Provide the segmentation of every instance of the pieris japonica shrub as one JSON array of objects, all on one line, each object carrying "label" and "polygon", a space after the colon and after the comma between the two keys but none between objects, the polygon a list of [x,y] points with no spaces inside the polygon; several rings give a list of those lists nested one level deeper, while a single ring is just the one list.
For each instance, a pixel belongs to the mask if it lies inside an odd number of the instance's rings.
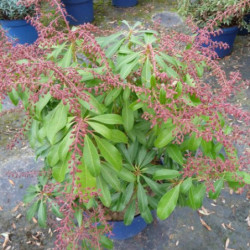
[{"label": "pieris japonica shrub", "polygon": [[[27,47],[19,45],[14,48],[6,39],[0,41],[1,64],[0,95],[2,100],[8,95],[12,102],[25,110],[27,115],[23,132],[27,134],[37,157],[44,158],[44,166],[38,179],[38,184],[29,188],[24,198],[25,202],[31,204],[27,215],[29,220],[36,215],[40,226],[46,227],[47,211],[51,211],[62,220],[57,225],[58,238],[56,245],[59,249],[76,248],[81,240],[84,247],[112,247],[111,241],[103,235],[111,234],[107,219],[112,219],[112,212],[119,213],[127,226],[131,223],[135,215],[140,214],[148,224],[153,220],[151,211],[156,209],[159,219],[166,219],[178,205],[199,209],[206,194],[212,199],[216,199],[225,185],[237,190],[250,182],[249,175],[244,170],[249,162],[247,155],[239,157],[235,146],[237,142],[244,143],[248,142],[249,133],[236,125],[229,125],[229,119],[240,120],[249,125],[249,113],[227,102],[231,95],[247,87],[249,82],[242,80],[239,72],[234,72],[227,76],[218,63],[199,51],[199,42],[204,42],[192,36],[174,32],[167,34],[153,30],[144,30],[138,22],[132,25],[124,21],[126,29],[105,36],[95,27],[89,24],[71,29],[68,25],[59,1],[55,0],[51,3],[57,8],[58,17],[47,27],[34,20],[41,36],[35,44]],[[65,30],[58,30],[56,25],[60,15],[66,23]],[[204,75],[209,73],[218,87],[213,89]],[[37,4],[34,0],[28,3]]]}]

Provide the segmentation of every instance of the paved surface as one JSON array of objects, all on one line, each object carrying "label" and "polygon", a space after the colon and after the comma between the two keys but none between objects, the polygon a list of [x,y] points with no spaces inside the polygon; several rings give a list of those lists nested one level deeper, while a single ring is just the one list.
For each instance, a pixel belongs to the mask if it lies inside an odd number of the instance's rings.
[{"label": "paved surface", "polygon": [[[249,204],[250,192],[247,188],[243,194],[229,193],[229,190],[224,190],[221,196],[215,203],[208,199],[205,200],[204,209],[199,213],[188,208],[177,208],[173,214],[165,221],[160,221],[157,219],[136,237],[128,240],[115,242],[115,249],[124,250],[130,249],[137,250],[159,250],[169,249],[184,250],[202,250],[211,249],[215,250],[226,249],[225,244],[229,248],[237,250],[246,250],[250,248],[250,223]],[[28,250],[29,249],[49,249],[53,248],[54,235],[51,236],[49,229],[41,230],[34,221],[28,223],[25,218],[25,212],[27,208],[22,205],[21,201],[26,187],[37,181],[30,171],[37,170],[41,166],[42,162],[35,162],[33,152],[29,147],[27,141],[20,143],[11,151],[6,149],[7,144],[13,139],[16,131],[21,125],[22,112],[10,112],[0,118],[0,236],[0,246],[4,243],[5,236],[10,232],[10,238],[13,242],[7,244],[12,249]],[[175,18],[180,19],[174,14],[169,15],[169,13],[174,7],[166,4],[172,2],[162,0],[148,1],[138,1],[142,4],[128,10],[118,9],[105,5],[104,9],[101,3],[95,7],[96,23],[101,26],[108,26],[112,27],[118,25],[118,20],[126,19],[131,21],[140,20],[146,25],[150,22],[155,15],[168,12],[168,16],[162,19],[161,24],[165,27],[173,26]],[[232,55],[222,60],[221,63],[227,72],[234,70],[240,70],[244,79],[249,79],[250,73],[249,71],[250,59],[249,55],[250,37],[238,37]],[[241,103],[245,109],[249,109],[250,91],[248,88],[248,91],[241,93],[233,98],[231,101]],[[10,110],[12,107],[7,100],[4,105],[4,109]],[[180,20],[176,27],[183,29],[183,25]],[[204,221],[202,226],[200,218]],[[174,19],[169,20],[170,17],[174,17]],[[24,177],[25,173],[29,177]],[[36,241],[33,236],[38,239]]]}]

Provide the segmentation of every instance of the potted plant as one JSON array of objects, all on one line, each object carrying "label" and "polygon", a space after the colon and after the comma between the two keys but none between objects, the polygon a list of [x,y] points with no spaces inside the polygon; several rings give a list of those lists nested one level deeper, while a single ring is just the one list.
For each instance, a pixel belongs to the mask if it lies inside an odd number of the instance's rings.
[{"label": "potted plant", "polygon": [[123,7],[121,8],[131,7],[135,6],[138,2],[137,0],[112,0],[112,4],[116,7]]},{"label": "potted plant", "polygon": [[32,6],[28,7],[22,4],[20,0],[3,0],[1,1],[0,2],[0,23],[3,29],[7,32],[7,36],[16,44],[18,43],[23,44],[28,43],[26,44],[31,44],[37,40],[38,36],[37,30],[31,24],[31,23],[24,19],[28,16],[34,14],[34,6]]},{"label": "potted plant", "polygon": [[90,22],[92,22],[94,18],[93,1],[94,0],[62,0],[62,2],[64,5],[68,15],[67,14],[67,19],[71,25],[78,25]]},{"label": "potted plant", "polygon": [[[99,31],[88,23],[80,28],[68,29],[66,34],[60,31],[40,42],[39,46],[30,49],[23,47],[18,49],[8,48],[2,43],[0,49],[2,60],[0,71],[5,77],[0,80],[1,98],[8,94],[13,103],[17,105],[20,97],[29,119],[25,127],[29,138],[31,147],[35,150],[36,156],[44,158],[44,167],[38,177],[38,184],[29,188],[24,199],[26,203],[32,202],[27,214],[29,219],[37,215],[39,225],[45,227],[47,223],[47,210],[51,210],[56,216],[61,218],[57,231],[58,235],[57,247],[61,249],[76,247],[81,239],[83,247],[94,246],[95,250],[103,246],[112,247],[110,240],[103,235],[112,236],[108,221],[122,219],[122,229],[139,218],[140,230],[144,227],[142,218],[147,224],[153,221],[151,210],[156,209],[159,219],[166,219],[178,205],[199,209],[207,191],[211,199],[217,198],[226,181],[231,188],[243,187],[249,180],[249,174],[243,171],[244,159],[237,156],[234,140],[246,141],[249,135],[236,126],[228,125],[228,115],[249,122],[249,114],[225,102],[232,92],[237,81],[242,88],[248,84],[241,80],[239,74],[231,75],[229,80],[215,62],[199,53],[193,45],[193,38],[187,35],[175,33],[166,35],[153,30],[141,30],[139,21],[132,27],[124,20],[127,29],[109,36],[96,38],[95,33]],[[223,91],[223,95],[214,92],[202,77],[208,66]]]},{"label": "potted plant", "polygon": [[[243,0],[223,0],[219,2],[215,0],[202,1],[198,0],[193,2],[184,0],[189,3],[187,5],[188,9],[185,13],[189,13],[193,18],[196,22],[199,28],[206,28],[213,32],[214,30],[218,29],[221,31],[210,34],[212,42],[209,44],[203,44],[203,46],[209,46],[214,42],[215,46],[216,46],[215,50],[218,55],[218,57],[222,58],[228,55],[232,52],[234,40],[238,32],[238,28],[242,23],[244,15],[247,13],[247,6],[249,6],[249,1]],[[218,42],[222,42],[227,44],[227,46],[218,46]]]}]

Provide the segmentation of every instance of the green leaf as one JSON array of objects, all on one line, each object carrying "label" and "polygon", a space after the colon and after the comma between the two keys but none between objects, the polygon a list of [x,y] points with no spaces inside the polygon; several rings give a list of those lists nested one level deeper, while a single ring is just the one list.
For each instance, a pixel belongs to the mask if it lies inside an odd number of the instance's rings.
[{"label": "green leaf", "polygon": [[211,153],[211,152],[213,148],[213,142],[211,141],[206,141],[202,139],[201,144],[202,149],[204,153],[204,154],[208,154]]},{"label": "green leaf", "polygon": [[171,127],[173,128],[169,128],[161,130],[159,134],[154,143],[155,147],[159,148],[163,148],[164,147],[168,144],[174,139],[173,132],[175,127]]},{"label": "green leaf", "polygon": [[103,114],[105,115],[101,115],[89,118],[89,120],[91,120],[106,124],[123,124],[123,121],[121,116],[116,114]]},{"label": "green leaf", "polygon": [[156,38],[153,33],[145,33],[144,36],[144,40],[146,44],[151,44],[156,41]]},{"label": "green leaf", "polygon": [[110,104],[114,102],[114,100],[118,97],[122,90],[122,87],[118,88],[116,88],[110,91],[107,95],[104,102],[105,106],[109,106]]},{"label": "green leaf", "polygon": [[125,101],[129,99],[130,93],[131,92],[129,88],[127,86],[123,92],[123,100]]},{"label": "green leaf", "polygon": [[178,93],[174,95],[174,99],[177,99],[182,93],[182,85],[181,81],[178,81],[176,85],[176,89],[174,90]]},{"label": "green leaf", "polygon": [[95,141],[96,139],[97,144],[102,156],[103,156],[105,160],[111,164],[115,169],[120,170],[122,167],[122,157],[120,153],[115,146],[108,142],[107,140],[99,138],[100,137],[95,136]]},{"label": "green leaf", "polygon": [[129,108],[133,111],[135,111],[143,107],[145,105],[141,102],[138,102],[137,100],[135,101],[129,105]]},{"label": "green leaf", "polygon": [[68,153],[66,158],[63,163],[62,161],[61,163],[61,160],[57,165],[52,168],[52,175],[55,180],[59,182],[61,182],[65,179],[65,175],[68,169],[69,162],[68,164],[68,162],[70,158],[70,154]]},{"label": "green leaf", "polygon": [[52,145],[55,143],[56,133],[66,126],[67,122],[68,108],[69,110],[68,106],[63,105],[62,101],[61,103],[58,104],[55,109],[51,111],[50,116],[50,117],[47,122],[46,120],[45,127],[46,135],[49,141]]},{"label": "green leaf", "polygon": [[[161,52],[162,53],[160,53],[163,59],[169,63],[177,67],[178,67],[178,65],[177,60],[173,57]],[[180,65],[180,62],[179,63]]]},{"label": "green leaf", "polygon": [[36,117],[40,120],[42,119],[41,114],[41,113],[44,108],[48,103],[50,101],[51,97],[50,93],[48,92],[44,97],[40,97],[38,102],[35,105],[35,113]]},{"label": "green leaf", "polygon": [[190,189],[189,190],[189,204],[191,208],[195,210],[201,207],[202,205],[203,200],[206,192],[206,187],[203,183],[196,186],[192,185]]},{"label": "green leaf", "polygon": [[51,166],[51,167],[56,165],[58,163],[59,159],[58,151],[59,147],[60,144],[55,144],[57,145],[52,146],[49,151],[47,158],[47,163],[48,161],[49,166]]},{"label": "green leaf", "polygon": [[100,243],[103,248],[108,249],[113,249],[113,241],[107,237],[103,235],[101,235],[100,238]]},{"label": "green leaf", "polygon": [[145,84],[146,87],[149,88],[151,87],[150,83],[151,77],[151,64],[149,59],[147,56],[146,62],[144,64],[141,75],[141,81],[144,85]]},{"label": "green leaf", "polygon": [[189,74],[186,74],[184,78],[184,80],[189,86],[194,87],[195,87],[195,82],[194,81]]},{"label": "green leaf", "polygon": [[188,192],[192,185],[192,178],[190,177],[186,179],[181,183],[181,191],[180,189],[181,193],[182,193],[184,194]]},{"label": "green leaf", "polygon": [[114,172],[115,171],[113,171],[107,166],[105,165],[107,164],[102,164],[101,173],[102,176],[105,181],[113,188],[117,191],[121,191],[120,181],[119,180]]},{"label": "green leaf", "polygon": [[172,213],[176,206],[179,195],[180,187],[180,185],[178,185],[172,189],[165,194],[160,200],[158,204],[157,211],[157,216],[162,220],[166,219]]},{"label": "green leaf", "polygon": [[139,208],[140,212],[141,212],[145,211],[148,206],[148,202],[146,193],[142,185],[140,184],[142,183],[138,183],[137,193],[138,203]]},{"label": "green leaf", "polygon": [[122,131],[115,129],[111,129],[111,136],[110,140],[116,143],[128,143],[128,139],[126,135]]},{"label": "green leaf", "polygon": [[214,183],[214,187],[215,191],[214,189],[215,192],[214,193],[211,189],[209,192],[209,198],[213,199],[217,199],[220,194],[222,187],[223,189],[224,179],[222,178],[218,180]]},{"label": "green leaf", "polygon": [[136,205],[135,205],[136,203],[134,199],[129,205],[125,213],[124,218],[124,224],[128,226],[129,225],[131,224],[134,218],[135,214]]},{"label": "green leaf", "polygon": [[161,180],[170,179],[174,179],[180,176],[180,175],[179,171],[175,170],[167,169],[159,169],[161,170],[157,170],[154,175],[154,180]]},{"label": "green leaf", "polygon": [[138,63],[138,60],[140,59],[136,58],[135,60],[127,64],[123,65],[120,71],[120,75],[122,79],[126,79],[127,75],[128,76]]},{"label": "green leaf", "polygon": [[58,65],[61,67],[66,68],[64,67],[69,67],[71,65],[73,53],[72,52],[72,44],[71,44],[64,56],[59,62]]},{"label": "green leaf", "polygon": [[118,173],[117,171],[117,175],[123,180],[127,182],[129,182],[133,183],[136,179],[135,175],[130,171],[125,168],[122,168]]},{"label": "green leaf", "polygon": [[29,221],[34,217],[36,212],[37,212],[39,203],[41,201],[37,201],[35,202],[31,205],[27,211],[27,215],[26,216],[28,221]]},{"label": "green leaf", "polygon": [[74,216],[76,219],[79,227],[81,227],[83,219],[83,213],[82,209],[81,209],[77,207],[75,211]]},{"label": "green leaf", "polygon": [[40,227],[45,228],[46,226],[47,216],[46,207],[46,203],[42,200],[41,200],[39,205],[38,212],[38,223]]},{"label": "green leaf", "polygon": [[88,97],[88,101],[85,101],[79,98],[78,99],[79,103],[86,109],[96,114],[103,114],[103,113],[105,110],[106,109],[104,105],[100,104],[98,100],[94,96],[89,93],[83,91]]},{"label": "green leaf", "polygon": [[146,207],[146,208],[141,214],[142,218],[146,221],[145,222],[149,224],[152,223],[153,219],[152,213],[151,212],[149,208],[150,207]]},{"label": "green leaf", "polygon": [[143,175],[143,177],[147,184],[152,190],[153,191],[157,194],[158,194],[162,195],[163,193],[160,187],[161,187],[160,184],[159,184],[155,182],[149,178]]},{"label": "green leaf", "polygon": [[155,88],[156,86],[156,79],[154,75],[152,75],[150,79],[150,84],[151,88]]},{"label": "green leaf", "polygon": [[136,161],[139,167],[140,166],[141,166],[142,163],[147,154],[147,149],[143,146],[142,146],[139,151],[137,157]]},{"label": "green leaf", "polygon": [[119,49],[125,40],[125,38],[123,39],[118,41],[114,43],[107,49],[106,54],[107,58],[111,58]]},{"label": "green leaf", "polygon": [[80,189],[83,194],[88,194],[93,191],[96,190],[96,178],[92,176],[88,170],[88,169],[84,164],[79,165],[78,168],[81,172],[76,174],[77,178],[79,178],[79,180],[77,180],[77,184],[79,184],[81,185]]},{"label": "green leaf", "polygon": [[65,42],[61,44],[59,44],[56,46],[55,47],[53,51],[47,56],[47,60],[48,59],[52,58],[57,59],[57,58],[64,48],[66,44],[66,42]]},{"label": "green leaf", "polygon": [[133,111],[129,108],[129,104],[128,102],[124,102],[124,105],[122,111],[122,116],[124,127],[126,131],[130,131],[133,127],[134,123],[134,115]]},{"label": "green leaf", "polygon": [[167,145],[166,150],[166,152],[169,156],[173,160],[178,163],[178,164],[183,165],[183,157],[181,151],[177,145],[173,144],[169,145]]},{"label": "green leaf", "polygon": [[95,146],[87,134],[84,139],[83,158],[83,160],[85,165],[88,169],[91,175],[94,177],[98,176],[100,174],[100,170],[101,168],[99,155],[97,150]]},{"label": "green leaf", "polygon": [[109,36],[103,37],[97,37],[96,39],[98,43],[99,43],[101,47],[105,47],[111,43],[113,43],[118,37],[122,35],[122,32],[118,32]]},{"label": "green leaf", "polygon": [[52,201],[51,204],[51,208],[54,215],[60,218],[64,217],[63,216],[61,212],[60,211],[60,207],[57,205],[59,204],[57,204]]},{"label": "green leaf", "polygon": [[101,190],[101,194],[100,199],[102,202],[104,206],[109,207],[111,203],[111,196],[110,191],[107,184],[102,177],[103,176],[98,176],[96,180],[97,182],[97,188]]},{"label": "green leaf", "polygon": [[72,135],[72,130],[68,132],[66,136],[65,136],[60,144],[59,148],[58,149],[58,155],[61,161],[65,161],[65,160],[67,156],[68,151],[69,153],[69,148],[72,144],[74,140],[75,139],[73,133]]},{"label": "green leaf", "polygon": [[203,66],[199,64],[195,64],[195,65],[197,72],[198,77],[202,77],[204,72],[204,70]]},{"label": "green leaf", "polygon": [[12,103],[16,106],[18,105],[19,101],[19,97],[18,92],[14,89],[12,89],[12,91],[8,93],[8,95]]},{"label": "green leaf", "polygon": [[166,104],[167,98],[166,97],[166,93],[165,89],[161,88],[160,91],[159,99],[161,104]]},{"label": "green leaf", "polygon": [[202,139],[201,137],[197,138],[196,137],[196,133],[193,133],[186,141],[185,140],[181,146],[182,151],[183,150],[187,150],[187,149],[192,151],[196,151],[199,147],[201,143]]},{"label": "green leaf", "polygon": [[77,71],[82,77],[82,79],[80,80],[84,81],[93,80],[94,78],[93,74],[90,72],[83,70],[77,70]]},{"label": "green leaf", "polygon": [[94,132],[96,132],[108,139],[112,138],[111,137],[111,130],[107,127],[106,126],[99,123],[93,122],[88,121],[87,123],[93,128]]},{"label": "green leaf", "polygon": [[137,53],[130,54],[126,56],[123,56],[118,59],[120,59],[116,66],[117,71],[118,70],[122,68],[123,66],[127,65],[136,59],[138,60],[140,54],[139,52],[135,52]]},{"label": "green leaf", "polygon": [[168,76],[174,78],[179,79],[179,75],[175,70],[170,67],[167,67],[165,70]]},{"label": "green leaf", "polygon": [[129,183],[124,193],[123,194],[123,201],[125,205],[127,205],[129,201],[130,201],[134,191],[134,182],[130,182],[132,183]]}]

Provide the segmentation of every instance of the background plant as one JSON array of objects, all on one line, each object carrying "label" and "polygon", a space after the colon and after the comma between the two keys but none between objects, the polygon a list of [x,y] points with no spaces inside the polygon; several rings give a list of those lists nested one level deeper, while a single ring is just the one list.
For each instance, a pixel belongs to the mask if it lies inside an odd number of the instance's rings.
[{"label": "background plant", "polygon": [[230,1],[222,0],[219,1],[215,0],[201,1],[197,0],[197,1],[184,0],[179,2],[179,7],[178,12],[186,16],[191,15],[197,23],[199,27],[204,27],[208,24],[212,22],[214,27],[220,27],[218,28],[226,27],[230,27],[235,25],[240,26],[248,27],[247,26],[243,19],[244,15],[249,12],[249,0],[228,0]]},{"label": "background plant", "polygon": [[34,14],[34,5],[31,5],[28,7],[22,4],[20,0],[1,0],[0,3],[0,19],[9,20],[13,20],[24,19],[26,16]]},{"label": "background plant", "polygon": [[[100,248],[102,243],[110,248],[112,244],[103,235],[110,232],[103,207],[116,211],[125,210],[125,223],[130,224],[137,209],[147,222],[153,221],[150,210],[157,207],[157,214],[162,219],[167,218],[177,205],[187,205],[195,209],[200,208],[207,190],[211,198],[217,198],[225,182],[233,188],[238,188],[249,182],[249,175],[242,171],[247,165],[246,158],[238,158],[234,144],[237,140],[247,144],[249,133],[234,125],[228,126],[229,116],[249,124],[249,114],[227,102],[227,98],[238,90],[246,87],[250,82],[242,81],[238,72],[227,77],[216,62],[197,50],[199,45],[194,37],[177,33],[163,34],[153,30],[142,30],[140,22],[131,26],[125,21],[126,30],[103,37],[96,27],[89,25],[71,29],[67,24],[62,32],[57,29],[58,18],[45,27],[37,21],[36,25],[40,31],[40,38],[36,44],[28,47],[20,45],[14,48],[5,40],[0,41],[0,52],[2,56],[0,93],[2,100],[7,93],[14,104],[18,104],[20,98],[28,117],[26,129],[29,135],[31,145],[35,150],[37,156],[45,159],[44,174],[39,179],[39,184],[29,189],[24,201],[33,202],[28,212],[29,219],[37,213],[39,225],[46,226],[46,209],[51,210],[62,219],[58,229],[58,248],[77,246],[79,240],[84,240],[84,244]],[[215,77],[219,90],[214,91],[203,76],[208,70]],[[53,1],[59,15],[65,20],[59,1]],[[164,155],[161,166],[158,161]],[[35,0],[29,3],[36,4]]]}]

